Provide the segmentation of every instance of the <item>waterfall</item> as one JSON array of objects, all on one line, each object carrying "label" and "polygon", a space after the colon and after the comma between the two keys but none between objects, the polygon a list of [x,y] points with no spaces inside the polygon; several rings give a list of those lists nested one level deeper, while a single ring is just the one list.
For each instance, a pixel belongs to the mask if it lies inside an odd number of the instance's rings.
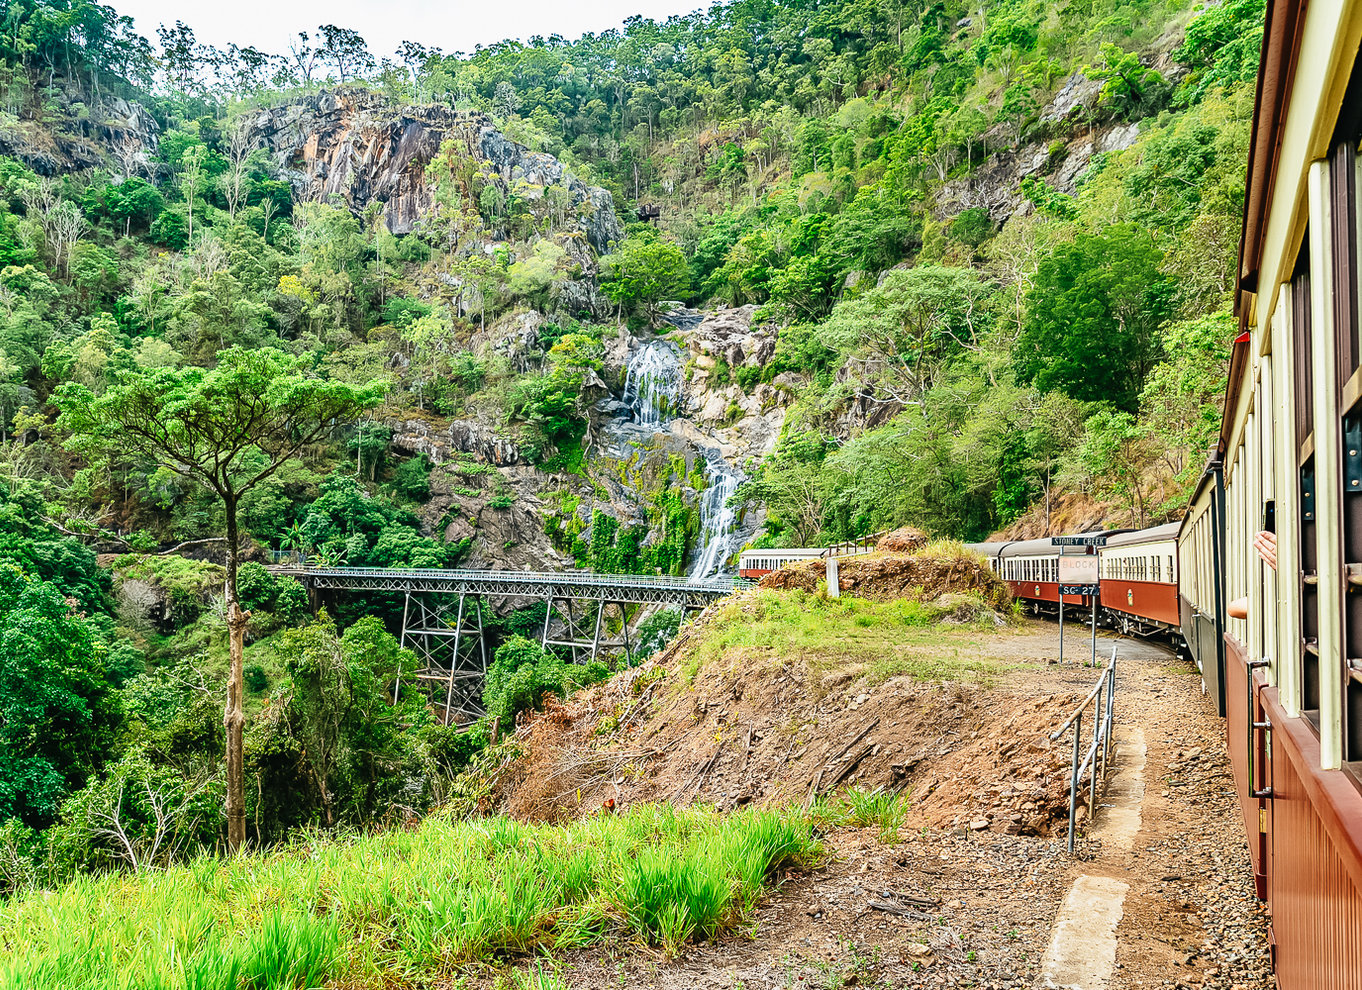
[{"label": "waterfall", "polygon": [[710,448],[705,450],[709,482],[700,499],[701,541],[697,557],[689,575],[690,579],[702,579],[720,572],[736,548],[738,513],[726,504],[745,477],[725,461],[718,450]]},{"label": "waterfall", "polygon": [[681,387],[681,372],[680,355],[672,344],[662,341],[650,341],[637,348],[628,359],[623,396],[623,400],[630,409],[636,423],[646,426],[661,427],[677,409]]}]

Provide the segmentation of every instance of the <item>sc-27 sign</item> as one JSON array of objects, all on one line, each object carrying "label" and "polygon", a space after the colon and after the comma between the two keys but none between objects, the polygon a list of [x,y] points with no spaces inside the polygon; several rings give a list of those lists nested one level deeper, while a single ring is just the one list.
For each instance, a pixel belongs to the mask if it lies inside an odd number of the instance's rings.
[{"label": "sc-27 sign", "polygon": [[1099,586],[1099,557],[1095,555],[1059,555],[1058,560],[1058,579],[1061,594],[1096,594]]}]

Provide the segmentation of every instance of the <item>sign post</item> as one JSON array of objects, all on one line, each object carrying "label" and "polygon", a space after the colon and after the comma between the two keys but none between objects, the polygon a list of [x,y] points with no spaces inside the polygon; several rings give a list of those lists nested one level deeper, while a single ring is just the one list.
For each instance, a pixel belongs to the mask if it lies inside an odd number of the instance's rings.
[{"label": "sign post", "polygon": [[1059,554],[1058,566],[1060,621],[1060,659],[1063,660],[1063,620],[1065,595],[1086,595],[1092,599],[1091,623],[1092,653],[1090,664],[1095,666],[1097,603],[1100,592],[1100,560],[1094,548],[1105,543],[1106,535],[1094,536],[1057,537],[1052,539],[1052,543],[1059,546],[1083,546],[1087,551],[1081,554]]},{"label": "sign post", "polygon": [[1097,620],[1097,609],[1099,594],[1095,592],[1092,596],[1092,603],[1091,636],[1092,650],[1090,664],[1091,667],[1095,667],[1096,661],[1096,642]]},{"label": "sign post", "polygon": [[1064,658],[1064,596],[1061,592],[1059,596],[1059,661],[1062,665]]}]

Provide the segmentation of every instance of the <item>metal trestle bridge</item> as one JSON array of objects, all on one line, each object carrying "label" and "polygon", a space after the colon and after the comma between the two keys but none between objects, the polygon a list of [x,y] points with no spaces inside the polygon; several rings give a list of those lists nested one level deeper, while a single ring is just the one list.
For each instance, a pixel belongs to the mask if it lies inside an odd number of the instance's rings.
[{"label": "metal trestle bridge", "polygon": [[[542,600],[547,604],[540,644],[568,649],[573,663],[594,660],[605,650],[629,647],[626,605],[666,605],[691,612],[750,585],[741,579],[721,577],[695,579],[566,571],[554,572],[326,567],[294,562],[271,567],[272,573],[299,578],[314,594],[321,591],[363,592],[404,595],[401,645],[414,651],[420,664],[418,678],[432,689],[432,703],[443,708],[444,722],[469,722],[481,715],[480,699],[489,657],[482,617],[490,599]],[[619,616],[619,638],[609,638],[609,612],[613,609]]]}]

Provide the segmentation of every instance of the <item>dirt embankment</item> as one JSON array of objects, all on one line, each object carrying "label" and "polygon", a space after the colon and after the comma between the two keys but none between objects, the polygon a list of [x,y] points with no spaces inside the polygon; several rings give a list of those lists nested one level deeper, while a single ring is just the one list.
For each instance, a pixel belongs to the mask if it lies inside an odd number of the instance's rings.
[{"label": "dirt embankment", "polygon": [[[925,535],[913,529],[901,529],[880,539],[873,553],[838,558],[838,586],[842,594],[879,601],[903,599],[928,603],[941,601],[944,596],[978,592],[987,606],[1001,612],[1011,605],[1009,588],[981,560],[956,543],[946,542],[929,543]],[[827,561],[820,559],[791,564],[762,578],[758,586],[765,588],[814,592],[826,579]]]},{"label": "dirt embankment", "polygon": [[[1034,693],[995,684],[1010,667],[999,663],[996,674],[963,671],[958,678],[924,679],[907,672],[885,677],[866,662],[829,663],[826,658],[773,655],[754,647],[706,653],[706,641],[731,623],[757,624],[764,596],[800,594],[766,591],[714,607],[655,661],[624,673],[522,723],[517,732],[524,756],[501,775],[496,801],[510,815],[531,820],[559,820],[643,801],[700,802],[728,809],[748,804],[808,803],[851,787],[882,788],[909,795],[911,826],[956,826],[1014,834],[1046,835],[1066,817],[1068,752],[1046,738],[1077,701],[1070,692]],[[956,654],[973,649],[979,638],[1018,635],[975,627],[925,631],[926,652]],[[816,616],[832,638],[851,635],[864,612],[851,611],[844,634],[837,610]],[[910,657],[903,669],[916,670]]]}]

